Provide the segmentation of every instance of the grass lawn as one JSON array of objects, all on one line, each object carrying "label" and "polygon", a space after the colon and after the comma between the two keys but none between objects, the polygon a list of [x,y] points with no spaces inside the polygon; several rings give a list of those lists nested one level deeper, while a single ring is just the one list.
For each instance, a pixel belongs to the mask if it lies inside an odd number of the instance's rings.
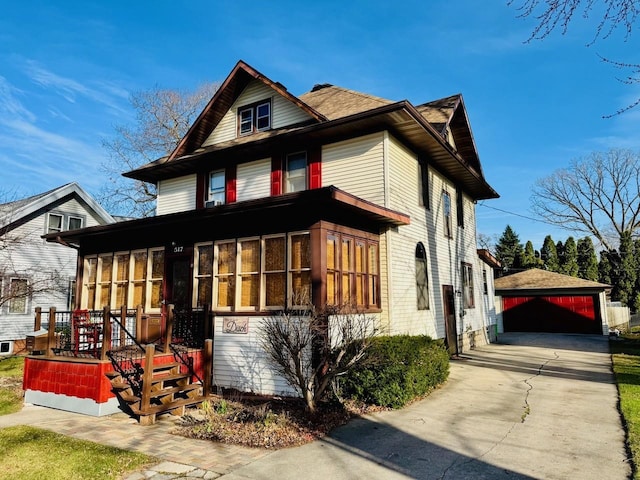
[{"label": "grass lawn", "polygon": [[628,438],[628,445],[632,455],[634,464],[634,479],[640,480],[640,473],[637,467],[640,463],[640,333],[630,333],[610,342],[613,359],[613,367],[620,397],[620,407],[625,421]]},{"label": "grass lawn", "polygon": [[24,357],[20,356],[13,356],[9,357],[0,357],[0,415],[3,415],[19,411],[22,407],[23,399],[22,384],[22,380],[24,364]]},{"label": "grass lawn", "polygon": [[[146,465],[156,463],[157,459],[145,455],[72,438],[42,429],[28,426],[17,426],[0,429],[0,477],[15,480],[30,480],[44,478],[51,480],[76,479],[80,480],[117,479],[122,477],[124,473],[137,470]],[[25,357],[15,356],[4,358],[0,357],[0,416],[21,410],[23,401],[22,390],[22,376]]]}]

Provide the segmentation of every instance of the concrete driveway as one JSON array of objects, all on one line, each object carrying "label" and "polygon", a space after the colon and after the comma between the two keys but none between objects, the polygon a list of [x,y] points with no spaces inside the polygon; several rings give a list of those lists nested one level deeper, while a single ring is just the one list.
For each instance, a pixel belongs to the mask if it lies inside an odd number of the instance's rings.
[{"label": "concrete driveway", "polygon": [[450,378],[446,385],[422,401],[400,411],[386,412],[359,419],[336,431],[330,438],[300,447],[276,451],[222,476],[225,480],[254,479],[395,479],[406,478],[429,479],[535,479],[624,480],[630,478],[631,469],[624,442],[625,436],[617,407],[618,395],[613,379],[607,338],[603,336],[517,333],[500,335],[499,343],[479,348],[452,362]]}]

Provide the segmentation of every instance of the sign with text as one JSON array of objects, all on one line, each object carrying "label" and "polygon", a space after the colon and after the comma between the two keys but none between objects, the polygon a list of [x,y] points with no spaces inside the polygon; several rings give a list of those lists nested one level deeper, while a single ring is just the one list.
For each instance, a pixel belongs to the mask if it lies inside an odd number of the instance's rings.
[{"label": "sign with text", "polygon": [[248,334],[249,322],[249,318],[245,317],[244,318],[230,317],[223,317],[223,325],[222,332],[229,334]]}]

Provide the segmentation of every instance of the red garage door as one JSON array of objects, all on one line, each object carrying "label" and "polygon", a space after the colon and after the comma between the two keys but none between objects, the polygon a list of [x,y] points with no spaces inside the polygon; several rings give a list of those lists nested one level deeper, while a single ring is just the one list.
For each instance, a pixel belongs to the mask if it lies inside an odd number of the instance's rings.
[{"label": "red garage door", "polygon": [[601,323],[595,307],[597,298],[593,296],[521,296],[519,297],[503,297],[503,322],[505,332],[544,332],[567,333],[601,333]]}]

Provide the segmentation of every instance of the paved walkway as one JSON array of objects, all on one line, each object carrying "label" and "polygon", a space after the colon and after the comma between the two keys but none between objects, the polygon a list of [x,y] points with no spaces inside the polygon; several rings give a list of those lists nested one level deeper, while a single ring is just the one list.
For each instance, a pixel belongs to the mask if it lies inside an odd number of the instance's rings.
[{"label": "paved walkway", "polygon": [[509,334],[500,336],[500,343],[481,347],[452,362],[450,380],[426,399],[402,410],[371,415],[351,422],[326,439],[303,446],[270,452],[188,439],[169,434],[173,417],[162,416],[156,425],[144,427],[123,415],[97,418],[29,406],[17,414],[0,417],[0,428],[12,424],[31,424],[69,435],[151,454],[168,463],[156,465],[154,471],[133,473],[129,479],[155,478],[159,480],[188,476],[229,480],[266,479],[408,479],[536,479],[627,480],[632,473],[624,444],[625,437],[617,407],[617,392],[613,379],[606,337],[577,335]]}]

